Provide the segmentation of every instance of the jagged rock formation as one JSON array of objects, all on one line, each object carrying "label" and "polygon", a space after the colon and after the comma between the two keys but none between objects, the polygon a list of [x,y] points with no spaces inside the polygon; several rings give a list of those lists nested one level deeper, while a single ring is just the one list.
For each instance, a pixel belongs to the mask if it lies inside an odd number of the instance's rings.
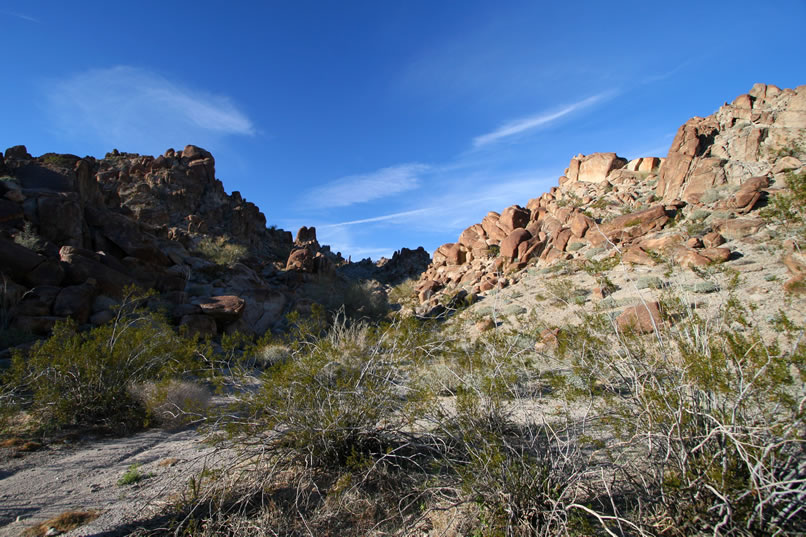
[{"label": "jagged rock formation", "polygon": [[[157,158],[114,151],[102,159],[50,153],[34,158],[23,145],[10,148],[0,158],[0,266],[3,294],[1,327],[45,336],[58,320],[70,317],[80,323],[101,324],[112,318],[111,309],[126,287],[132,284],[158,292],[151,305],[163,308],[176,323],[204,336],[235,330],[261,334],[281,325],[285,313],[297,307],[310,307],[305,285],[313,278],[330,277],[328,286],[339,284],[334,270],[345,261],[317,241],[315,228],[302,228],[293,242],[291,232],[266,227],[266,216],[237,192],[227,195],[215,172],[215,159],[206,150],[190,145],[179,151],[169,150]],[[368,276],[381,278],[387,271],[380,270]]]},{"label": "jagged rock formation", "polygon": [[[613,153],[574,156],[557,186],[523,206],[513,205],[500,213],[490,212],[481,222],[465,229],[456,242],[440,246],[417,286],[420,315],[442,311],[441,305],[459,295],[480,296],[518,280],[527,265],[546,266],[561,261],[599,259],[620,253],[622,261],[639,265],[656,265],[659,254],[669,257],[682,267],[697,267],[726,261],[739,254],[723,246],[726,240],[765,240],[766,224],[756,213],[768,196],[785,187],[784,176],[787,171],[803,171],[803,163],[782,150],[802,142],[806,125],[806,86],[785,90],[758,83],[749,91],[707,118],[693,118],[680,127],[666,158],[644,157],[629,162]],[[800,268],[790,268],[793,279],[804,271]]]}]

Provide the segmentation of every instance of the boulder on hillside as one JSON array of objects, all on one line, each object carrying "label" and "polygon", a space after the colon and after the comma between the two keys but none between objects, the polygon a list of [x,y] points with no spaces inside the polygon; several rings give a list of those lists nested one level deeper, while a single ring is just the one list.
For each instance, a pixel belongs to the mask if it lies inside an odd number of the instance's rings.
[{"label": "boulder on hillside", "polygon": [[191,302],[199,306],[204,314],[209,316],[218,321],[226,323],[232,322],[240,318],[244,310],[245,302],[242,298],[232,295],[223,295],[221,296],[203,297],[195,299]]},{"label": "boulder on hillside", "polygon": [[618,157],[616,153],[595,153],[587,156],[579,155],[573,158],[565,175],[567,176],[570,181],[579,181],[593,183],[604,182],[611,170],[625,167],[628,163],[626,159]]},{"label": "boulder on hillside", "polygon": [[518,249],[521,244],[529,240],[532,236],[530,232],[523,228],[519,227],[511,232],[500,244],[500,255],[501,255],[512,260],[519,257],[518,254]]}]

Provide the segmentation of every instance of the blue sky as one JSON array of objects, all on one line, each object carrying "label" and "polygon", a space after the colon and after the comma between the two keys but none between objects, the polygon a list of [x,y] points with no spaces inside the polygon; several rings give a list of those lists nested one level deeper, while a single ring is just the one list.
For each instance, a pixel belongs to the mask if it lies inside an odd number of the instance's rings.
[{"label": "blue sky", "polygon": [[709,114],[759,81],[789,88],[806,83],[806,4],[803,0],[676,2],[549,2],[401,1],[151,2],[53,2],[0,0],[0,42],[4,51],[0,72],[0,147],[23,144],[35,155],[51,151],[100,156],[113,149],[154,155],[192,143],[210,150],[217,159],[217,174],[229,192],[236,190],[260,207],[270,223],[295,232],[300,225],[316,225],[320,241],[354,258],[388,256],[397,248],[424,245],[430,252],[491,211],[534,198],[555,184],[573,154],[612,150],[628,158],[665,155],[678,126],[691,116]]}]

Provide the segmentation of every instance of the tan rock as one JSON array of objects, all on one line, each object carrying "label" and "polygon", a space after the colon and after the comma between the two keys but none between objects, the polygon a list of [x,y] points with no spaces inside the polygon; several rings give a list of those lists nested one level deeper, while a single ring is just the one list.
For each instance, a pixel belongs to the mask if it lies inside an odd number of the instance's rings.
[{"label": "tan rock", "polygon": [[483,332],[488,331],[495,328],[495,324],[493,320],[488,318],[484,318],[479,321],[475,324],[476,331]]},{"label": "tan rock", "polygon": [[680,197],[692,162],[697,155],[704,153],[704,148],[708,145],[718,131],[719,126],[713,117],[703,118],[696,117],[691,119],[679,128],[668,154],[659,171],[658,183],[656,187],[656,196],[665,199],[674,199]]},{"label": "tan rock", "polygon": [[580,162],[577,180],[585,182],[596,183],[605,181],[611,170],[623,167],[627,164],[626,160],[618,156],[614,153],[595,153],[588,156],[583,157]]},{"label": "tan rock", "polygon": [[663,321],[662,311],[658,302],[652,301],[653,302],[642,303],[628,308],[616,318],[616,323],[620,331],[634,330],[643,333],[648,333],[653,332],[660,327]]},{"label": "tan rock", "polygon": [[196,298],[192,302],[200,306],[204,314],[209,316],[218,321],[227,322],[231,322],[237,320],[242,314],[245,306],[245,302],[242,298],[232,295],[223,295],[219,296]]},{"label": "tan rock", "polygon": [[315,256],[311,249],[307,247],[293,249],[287,260],[285,270],[293,270],[306,273],[313,273]]},{"label": "tan rock", "polygon": [[624,253],[622,260],[626,263],[641,265],[653,266],[657,264],[654,259],[652,259],[645,250],[637,246],[633,246]]},{"label": "tan rock", "polygon": [[757,233],[766,225],[763,220],[755,218],[741,218],[735,219],[720,220],[714,223],[714,227],[721,235],[727,239],[732,240],[740,239]]},{"label": "tan rock", "polygon": [[712,261],[710,259],[693,250],[683,248],[674,257],[676,263],[685,268],[697,267],[709,265]]},{"label": "tan rock", "polygon": [[717,231],[713,231],[704,235],[702,238],[703,245],[707,248],[713,248],[725,243],[725,239]]},{"label": "tan rock", "polygon": [[786,156],[776,161],[776,162],[772,169],[772,173],[776,174],[784,172],[801,168],[804,164],[799,160],[792,156]]},{"label": "tan rock", "polygon": [[727,261],[730,259],[731,253],[728,248],[720,247],[716,247],[712,248],[706,248],[699,251],[700,255],[707,258],[711,263],[722,263]]}]

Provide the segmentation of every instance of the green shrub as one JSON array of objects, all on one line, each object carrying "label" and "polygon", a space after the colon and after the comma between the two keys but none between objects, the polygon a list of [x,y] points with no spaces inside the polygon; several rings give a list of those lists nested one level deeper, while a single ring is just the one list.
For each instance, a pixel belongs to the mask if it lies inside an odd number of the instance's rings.
[{"label": "green shrub", "polygon": [[806,220],[806,172],[797,173],[787,172],[785,181],[789,192],[780,192],[771,197],[767,206],[761,210],[761,216],[788,229],[799,229],[801,237],[806,238],[806,231],[802,228]]},{"label": "green shrub", "polygon": [[[572,398],[587,392],[597,414],[604,418],[616,440],[606,452],[615,465],[608,471],[621,478],[614,482],[609,494],[622,502],[617,518],[630,521],[630,525],[652,534],[660,524],[673,529],[671,535],[713,534],[724,535],[762,535],[795,534],[806,530],[806,522],[800,512],[806,492],[803,477],[805,411],[803,406],[806,350],[795,332],[787,349],[762,338],[735,299],[728,301],[719,319],[702,319],[683,302],[673,301],[666,304],[670,318],[679,318],[677,325],[661,327],[658,333],[645,336],[615,333],[607,316],[586,317],[581,328],[562,333],[559,354],[573,363],[578,378],[569,393]],[[742,333],[731,328],[732,322],[745,325]]]},{"label": "green shrub", "polygon": [[194,343],[180,339],[165,321],[138,307],[146,298],[130,296],[117,310],[116,318],[109,323],[86,332],[79,332],[73,320],[57,323],[50,338],[34,345],[27,353],[17,352],[13,355],[12,367],[2,380],[5,388],[14,394],[6,402],[29,412],[43,430],[73,426],[104,426],[123,432],[143,427],[149,420],[145,406],[130,392],[133,385],[150,381],[158,382],[181,375],[193,367]]},{"label": "green shrub", "polygon": [[246,246],[231,242],[230,238],[223,236],[214,237],[212,236],[205,236],[196,245],[195,250],[209,260],[221,266],[226,266],[240,261],[245,258],[248,254]]},{"label": "green shrub", "polygon": [[120,486],[124,486],[133,484],[153,476],[153,474],[145,474],[140,471],[140,464],[135,463],[129,466],[126,471],[116,483]]},{"label": "green shrub", "polygon": [[45,241],[35,232],[31,223],[26,221],[23,230],[17,233],[14,237],[14,242],[22,246],[35,251],[40,252],[42,251],[45,245]]}]

